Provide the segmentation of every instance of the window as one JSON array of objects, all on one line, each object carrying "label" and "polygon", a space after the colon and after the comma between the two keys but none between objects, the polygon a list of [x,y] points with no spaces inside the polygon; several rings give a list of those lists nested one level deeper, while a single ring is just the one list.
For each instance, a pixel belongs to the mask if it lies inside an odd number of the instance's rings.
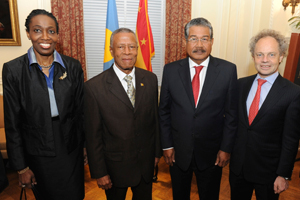
[{"label": "window", "polygon": [[[106,16],[107,10],[107,0],[83,0],[84,20],[85,42],[86,50],[88,80],[103,71],[104,45],[105,41]],[[153,35],[155,50],[155,55],[152,59],[152,64],[153,72],[157,75],[160,86],[162,70],[164,65],[165,45],[165,1],[159,0],[148,0],[148,13]],[[135,32],[139,0],[116,0],[119,24],[119,27],[124,27],[129,28]]]}]

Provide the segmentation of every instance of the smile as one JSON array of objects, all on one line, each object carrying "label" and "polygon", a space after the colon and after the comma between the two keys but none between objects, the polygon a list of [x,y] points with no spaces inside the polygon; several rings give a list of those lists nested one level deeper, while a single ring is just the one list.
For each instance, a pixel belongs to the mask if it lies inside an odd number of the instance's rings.
[{"label": "smile", "polygon": [[45,49],[46,49],[50,48],[50,44],[47,44],[41,43],[40,46]]}]

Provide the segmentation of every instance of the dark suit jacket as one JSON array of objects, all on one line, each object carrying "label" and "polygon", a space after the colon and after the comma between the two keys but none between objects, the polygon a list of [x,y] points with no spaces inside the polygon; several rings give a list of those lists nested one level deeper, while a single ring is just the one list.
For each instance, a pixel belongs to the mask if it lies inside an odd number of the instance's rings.
[{"label": "dark suit jacket", "polygon": [[239,103],[239,120],[238,131],[233,152],[231,158],[230,168],[234,174],[239,175],[242,171],[246,180],[257,183],[264,184],[274,182],[277,176],[290,177],[293,169],[295,157],[297,153],[300,131],[300,87],[296,85],[279,75],[275,81],[257,115],[249,127],[246,104],[247,97],[256,75],[248,77],[239,79],[239,90],[240,94]]},{"label": "dark suit jacket", "polygon": [[[2,75],[3,83],[4,112],[5,128],[7,143],[8,156],[12,168],[16,170],[21,170],[28,166],[25,159],[25,154],[44,156],[55,156],[55,151],[54,138],[52,128],[52,124],[49,95],[46,81],[44,75],[39,68],[37,64],[29,65],[28,55],[26,54],[3,65],[3,71]],[[53,86],[63,134],[69,152],[75,149],[84,139],[82,122],[83,124],[83,73],[79,61],[69,57],[61,55],[63,61],[65,65],[66,69],[56,62],[53,80]],[[67,76],[62,80],[58,79],[67,71]]]},{"label": "dark suit jacket", "polygon": [[229,62],[211,56],[204,84],[197,108],[195,108],[190,73],[188,58],[165,65],[164,69],[161,90],[159,111],[162,147],[165,148],[174,147],[175,151],[175,161],[181,169],[187,170],[191,162],[192,156],[194,154],[198,168],[202,170],[214,165],[219,150],[225,151],[230,153],[232,149],[237,127],[237,99],[238,95],[236,66]]},{"label": "dark suit jacket", "polygon": [[112,67],[85,83],[85,119],[86,143],[90,170],[92,178],[100,178],[109,174],[113,184],[118,187],[128,187],[137,185],[140,182],[142,175],[146,182],[152,181],[154,169],[154,159],[161,156],[161,152],[158,123],[158,96],[157,77],[152,73],[139,68],[135,68],[136,89],[135,104],[134,109],[128,97],[128,96],[120,82]]}]

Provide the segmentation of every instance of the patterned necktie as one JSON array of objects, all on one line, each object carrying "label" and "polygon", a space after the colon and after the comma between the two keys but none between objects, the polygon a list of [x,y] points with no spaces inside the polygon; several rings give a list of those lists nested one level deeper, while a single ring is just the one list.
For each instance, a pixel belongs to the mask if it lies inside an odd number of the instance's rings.
[{"label": "patterned necktie", "polygon": [[201,71],[203,68],[203,66],[195,66],[196,73],[195,74],[192,81],[192,85],[194,98],[195,106],[196,108],[199,93],[200,87],[200,80],[199,75]]},{"label": "patterned necktie", "polygon": [[132,77],[130,75],[126,75],[124,79],[127,83],[127,94],[133,106],[135,105],[135,91],[132,81]]},{"label": "patterned necktie", "polygon": [[249,114],[248,118],[249,120],[249,124],[250,126],[253,121],[258,112],[259,108],[260,95],[261,91],[261,86],[267,81],[262,79],[257,79],[258,83],[258,85],[256,93],[249,110]]}]

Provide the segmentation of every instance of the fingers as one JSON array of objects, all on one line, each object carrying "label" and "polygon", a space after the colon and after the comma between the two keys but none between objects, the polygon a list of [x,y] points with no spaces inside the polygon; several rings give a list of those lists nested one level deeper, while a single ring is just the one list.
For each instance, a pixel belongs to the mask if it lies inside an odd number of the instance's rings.
[{"label": "fingers", "polygon": [[110,178],[109,175],[107,175],[103,177],[98,179],[97,180],[98,187],[103,189],[106,190],[110,189],[112,187],[112,183]]},{"label": "fingers", "polygon": [[279,194],[284,191],[288,189],[289,185],[288,180],[286,180],[282,177],[278,176],[275,181],[274,184],[274,192],[275,194]]},{"label": "fingers", "polygon": [[19,174],[19,186],[21,187],[32,188],[32,184],[37,184],[35,177],[33,172],[30,169],[28,170],[24,173],[23,174]]},{"label": "fingers", "polygon": [[164,150],[163,154],[164,156],[165,161],[168,165],[173,166],[173,164],[175,161],[175,152],[173,147],[172,149]]},{"label": "fingers", "polygon": [[219,156],[217,156],[215,163],[215,165],[218,165],[220,160],[219,161]]},{"label": "fingers", "polygon": [[32,183],[32,184],[36,185],[37,184],[34,174],[31,179]]}]

